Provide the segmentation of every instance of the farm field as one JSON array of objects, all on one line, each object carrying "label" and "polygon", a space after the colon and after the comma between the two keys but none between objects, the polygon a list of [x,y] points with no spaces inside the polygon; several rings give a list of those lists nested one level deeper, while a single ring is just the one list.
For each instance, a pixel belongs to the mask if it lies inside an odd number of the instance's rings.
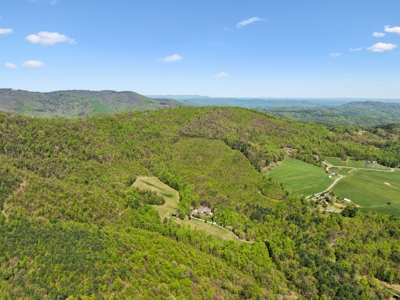
[{"label": "farm field", "polygon": [[[154,177],[148,177],[140,176],[142,177],[137,177],[137,179],[133,185],[139,189],[155,191],[158,195],[163,197],[166,201],[164,205],[160,206],[157,205],[153,206],[159,213],[161,219],[167,218],[169,219],[173,216],[171,215],[176,213],[176,209],[179,201],[179,194],[178,192],[162,182],[158,179]],[[199,230],[203,230],[207,233],[217,237],[222,240],[238,240],[236,236],[232,232],[202,221],[194,219],[188,220],[189,219],[182,220],[176,217],[175,221],[179,224],[184,224]]]},{"label": "farm field", "polygon": [[[342,161],[340,158],[334,157],[326,157],[325,160],[328,163],[334,166],[339,167],[339,166],[355,168],[365,168],[365,161],[359,161],[352,159],[348,158],[346,161]],[[367,169],[387,170],[390,170],[390,168],[377,164],[369,164],[368,166],[367,164]]]},{"label": "farm field", "polygon": [[297,194],[302,194],[306,196],[320,192],[328,188],[333,182],[334,178],[330,179],[323,168],[312,165],[299,160],[297,160],[290,158],[286,158],[277,166],[268,172],[267,175],[274,179],[275,181],[283,183],[283,186],[291,192]]},{"label": "farm field", "polygon": [[[354,171],[348,174],[334,186],[333,191],[338,197],[351,199],[355,203],[360,206],[361,211],[367,213],[370,211],[393,215],[400,216],[400,171],[397,170],[393,172],[381,172],[355,169]],[[391,204],[387,204],[389,201]]]}]

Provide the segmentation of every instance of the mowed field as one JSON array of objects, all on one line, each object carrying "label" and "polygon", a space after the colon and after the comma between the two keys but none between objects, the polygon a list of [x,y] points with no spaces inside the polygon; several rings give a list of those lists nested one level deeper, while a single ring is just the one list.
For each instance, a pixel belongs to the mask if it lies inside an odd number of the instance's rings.
[{"label": "mowed field", "polygon": [[266,174],[271,177],[276,181],[283,184],[284,187],[292,193],[297,194],[302,194],[306,196],[321,192],[329,187],[334,182],[334,178],[330,179],[324,169],[301,161],[290,158],[286,158],[281,163],[281,164],[275,167]]},{"label": "mowed field", "polygon": [[[160,206],[156,205],[152,206],[159,212],[160,217],[163,221],[164,218],[170,219],[172,218],[172,214],[176,214],[177,207],[179,200],[179,194],[178,192],[154,177],[139,176],[133,185],[139,189],[155,191],[158,195],[163,197],[166,201],[164,205]],[[199,230],[203,230],[207,233],[215,236],[220,239],[225,240],[233,240],[237,241],[239,239],[233,233],[218,226],[215,226],[209,223],[206,223],[203,221],[193,219],[189,220],[186,218],[185,220],[181,220],[177,218],[172,219],[179,224],[183,224],[188,225]]]},{"label": "mowed field", "polygon": [[393,172],[384,172],[354,169],[353,171],[349,173],[341,180],[337,184],[333,189],[334,193],[341,198],[345,197],[352,200],[355,203],[360,206],[361,211],[366,213],[370,211],[393,215],[400,216],[400,171],[396,170]]},{"label": "mowed field", "polygon": [[[365,168],[366,163],[366,161],[359,161],[352,159],[348,158],[347,160],[343,161],[339,158],[335,157],[328,157],[324,160],[328,163],[334,166],[339,166],[355,168]],[[390,168],[377,164],[368,164],[366,167],[367,169],[382,170],[390,170]]]}]

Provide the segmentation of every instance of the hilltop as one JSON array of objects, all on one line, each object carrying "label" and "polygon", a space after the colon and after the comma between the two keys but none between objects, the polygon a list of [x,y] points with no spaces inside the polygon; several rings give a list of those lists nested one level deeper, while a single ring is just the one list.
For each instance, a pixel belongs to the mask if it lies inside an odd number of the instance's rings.
[{"label": "hilltop", "polygon": [[[390,215],[354,213],[351,217],[323,212],[305,198],[293,195],[279,183],[263,175],[268,165],[280,163],[285,157],[285,148],[293,148],[292,158],[320,166],[324,157],[350,156],[360,160],[374,160],[392,168],[399,164],[399,137],[395,127],[373,129],[362,133],[350,127],[331,128],[281,119],[256,111],[241,108],[219,107],[187,107],[150,111],[139,111],[74,119],[58,118],[35,118],[14,114],[0,113],[0,211],[0,299],[45,299],[167,299],[324,299],[388,299],[390,294],[380,281],[395,284],[400,283],[400,219]],[[200,206],[207,207],[213,212],[211,226],[218,225],[240,239],[223,239],[189,227],[192,210]],[[158,178],[146,183],[152,190],[136,188],[144,178]],[[174,203],[178,220],[162,205]]]},{"label": "hilltop", "polygon": [[181,107],[185,105],[177,101],[168,99],[153,99],[134,92],[127,91],[119,92],[106,90],[102,91],[71,90],[67,91],[58,91],[45,93],[24,91],[25,90],[0,89],[0,111],[4,112],[24,114],[27,115],[45,117],[63,117],[72,118],[105,114],[110,114],[135,110],[153,110],[162,108]]}]

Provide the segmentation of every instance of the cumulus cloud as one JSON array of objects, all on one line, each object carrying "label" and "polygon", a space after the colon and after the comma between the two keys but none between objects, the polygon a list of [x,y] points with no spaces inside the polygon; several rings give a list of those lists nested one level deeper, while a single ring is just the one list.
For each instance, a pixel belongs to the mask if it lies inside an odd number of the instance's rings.
[{"label": "cumulus cloud", "polygon": [[336,58],[340,56],[342,54],[338,52],[334,53],[331,53],[330,56]]},{"label": "cumulus cloud", "polygon": [[236,27],[239,28],[243,27],[250,24],[258,21],[260,21],[264,20],[258,17],[253,17],[251,18],[250,18],[246,20],[244,20],[238,23]]},{"label": "cumulus cloud", "polygon": [[354,52],[360,51],[364,48],[360,47],[357,47],[359,48],[350,48],[349,51]]},{"label": "cumulus cloud", "polygon": [[22,66],[27,67],[31,67],[35,68],[44,66],[45,64],[43,62],[32,60],[31,60],[24,62],[22,65]]},{"label": "cumulus cloud", "polygon": [[398,46],[397,45],[389,43],[384,43],[378,42],[380,43],[377,43],[366,49],[370,50],[368,51],[376,52],[380,52],[389,51],[394,49]]},{"label": "cumulus cloud", "polygon": [[8,29],[0,28],[0,35],[7,35],[13,32],[13,29]]},{"label": "cumulus cloud", "polygon": [[400,27],[391,27],[388,25],[386,26],[385,27],[385,32],[392,33],[400,34]]},{"label": "cumulus cloud", "polygon": [[168,56],[164,58],[160,59],[157,60],[162,61],[166,63],[174,62],[179,61],[183,59],[183,57],[177,54],[173,54],[175,55]]},{"label": "cumulus cloud", "polygon": [[38,32],[38,34],[33,34],[26,36],[26,40],[32,43],[46,45],[53,45],[57,43],[64,42],[71,44],[75,43],[75,41],[67,36],[56,32],[40,31],[42,32]]},{"label": "cumulus cloud", "polygon": [[387,34],[379,32],[374,32],[373,35],[375,37],[379,37],[377,38],[383,37]]},{"label": "cumulus cloud", "polygon": [[17,66],[15,64],[11,63],[9,63],[9,62],[5,64],[4,67],[7,68],[17,68]]},{"label": "cumulus cloud", "polygon": [[227,73],[225,72],[221,72],[219,73],[214,75],[215,78],[221,78],[227,77],[231,76]]}]

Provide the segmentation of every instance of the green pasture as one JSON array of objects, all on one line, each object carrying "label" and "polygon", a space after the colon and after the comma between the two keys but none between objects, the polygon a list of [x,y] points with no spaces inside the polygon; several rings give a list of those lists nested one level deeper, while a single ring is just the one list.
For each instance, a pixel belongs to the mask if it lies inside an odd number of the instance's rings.
[{"label": "green pasture", "polygon": [[291,192],[297,194],[302,194],[306,196],[323,191],[329,187],[333,182],[334,178],[330,179],[324,169],[301,161],[290,158],[286,158],[281,163],[281,164],[275,167],[266,174],[275,180],[275,181],[283,183],[284,187]]},{"label": "green pasture", "polygon": [[332,172],[337,173],[341,175],[348,175],[348,174],[353,172],[356,170],[353,168],[349,168],[337,167],[333,167],[329,169]]},{"label": "green pasture", "polygon": [[[157,205],[153,206],[159,213],[161,219],[168,218],[169,220],[172,216],[172,214],[176,214],[176,211],[179,200],[179,194],[178,192],[154,177],[149,177],[139,176],[133,185],[139,189],[155,191],[158,195],[163,197],[166,201],[164,205],[160,206]],[[215,236],[223,240],[238,240],[236,236],[230,231],[226,230],[222,228],[203,221],[193,219],[189,220],[187,218],[183,220],[177,219],[173,219],[178,223],[188,225],[199,230],[203,230],[207,233]]]},{"label": "green pasture", "polygon": [[[334,157],[328,157],[324,159],[326,160],[325,161],[331,165],[338,167],[341,166],[345,167],[358,168],[365,168],[366,161],[359,161],[349,158],[348,158],[344,161],[343,162],[340,158]],[[377,164],[367,164],[367,169],[388,170],[390,170],[390,168]]]},{"label": "green pasture", "polygon": [[[363,170],[355,169],[354,171],[346,175],[333,189],[334,193],[341,198],[347,198],[351,200],[355,203],[360,206],[361,211],[366,213],[370,211],[387,214],[400,216],[400,171],[388,172],[382,172],[371,170]],[[391,205],[386,204],[390,201]]]}]

